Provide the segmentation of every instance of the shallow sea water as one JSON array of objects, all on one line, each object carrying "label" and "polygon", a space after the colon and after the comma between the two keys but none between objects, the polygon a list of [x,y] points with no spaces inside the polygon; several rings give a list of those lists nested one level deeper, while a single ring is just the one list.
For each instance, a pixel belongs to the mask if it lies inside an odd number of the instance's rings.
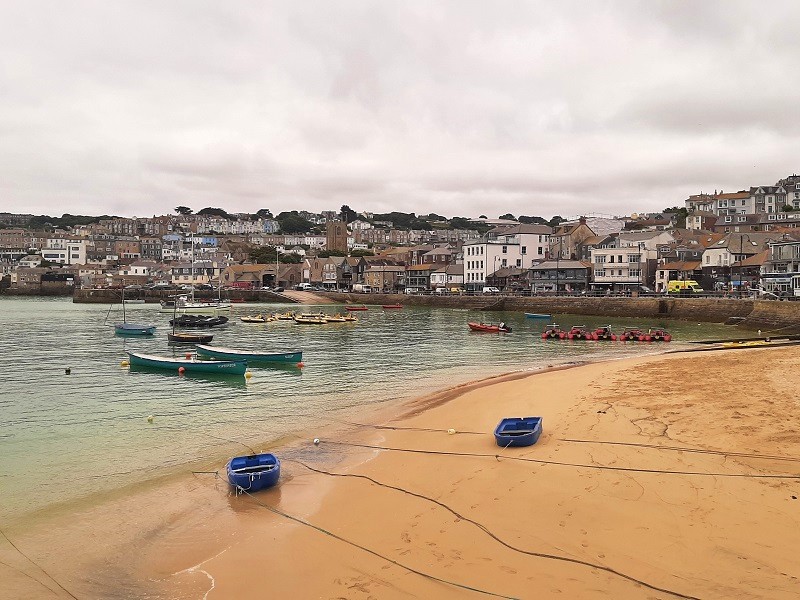
[{"label": "shallow sea water", "polygon": [[[379,403],[413,397],[468,381],[512,371],[537,370],[553,365],[626,357],[662,351],[664,344],[593,342],[544,342],[539,335],[546,321],[526,319],[522,313],[491,313],[468,310],[412,308],[385,311],[379,307],[357,313],[359,323],[302,326],[286,320],[262,324],[241,324],[239,316],[291,308],[286,305],[234,305],[228,325],[211,329],[215,345],[269,351],[303,349],[305,368],[251,368],[253,378],[234,377],[184,376],[164,371],[133,371],[120,365],[129,349],[167,356],[183,356],[190,347],[167,344],[170,314],[161,313],[156,305],[131,305],[126,309],[128,321],[157,324],[156,335],[150,338],[115,337],[111,324],[121,319],[121,306],[112,307],[106,324],[108,305],[73,304],[70,299],[4,299],[0,300],[0,483],[3,497],[0,518],[15,520],[52,505],[154,478],[183,465],[218,456],[233,440],[257,446]],[[679,348],[686,340],[737,336],[737,330],[721,325],[572,316],[556,316],[561,326],[610,324],[614,327],[667,325],[676,338],[669,347]],[[515,329],[510,335],[470,333],[467,321],[504,321]],[[327,305],[316,307],[331,313],[343,307]]]}]

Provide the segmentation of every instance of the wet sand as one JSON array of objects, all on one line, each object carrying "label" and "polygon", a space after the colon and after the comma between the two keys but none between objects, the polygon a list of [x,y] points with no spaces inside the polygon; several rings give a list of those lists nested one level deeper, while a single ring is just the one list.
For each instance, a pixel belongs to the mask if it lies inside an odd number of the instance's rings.
[{"label": "wet sand", "polygon": [[[284,473],[279,487],[251,496],[231,496],[225,483],[210,472],[150,483],[75,510],[45,517],[36,526],[9,532],[17,544],[78,598],[460,598],[485,595],[518,598],[796,598],[800,584],[799,533],[800,509],[800,403],[792,392],[800,383],[794,347],[668,355],[591,364],[530,375],[518,374],[452,388],[360,419],[378,427],[339,424],[303,434],[302,441],[280,449]],[[0,546],[1,598],[70,597],[4,542]],[[543,416],[544,432],[536,446],[500,449],[490,434],[502,416]],[[220,470],[219,463],[193,467],[200,472]]]}]

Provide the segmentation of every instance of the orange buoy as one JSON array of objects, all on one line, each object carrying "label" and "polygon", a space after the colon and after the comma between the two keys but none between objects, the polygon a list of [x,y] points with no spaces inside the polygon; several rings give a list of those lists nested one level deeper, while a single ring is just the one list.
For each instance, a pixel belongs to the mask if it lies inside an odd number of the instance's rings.
[{"label": "orange buoy", "polygon": [[185,354],[185,358],[187,359],[191,359],[192,357],[192,353],[190,352],[186,352]]},{"label": "orange buoy", "polygon": [[302,362],[298,362],[296,366],[299,368],[303,368],[305,366],[304,362],[300,361]]},{"label": "orange buoy", "polygon": [[178,373],[180,374],[184,374],[186,369],[184,368],[186,367],[181,366],[180,368],[179,366]]}]

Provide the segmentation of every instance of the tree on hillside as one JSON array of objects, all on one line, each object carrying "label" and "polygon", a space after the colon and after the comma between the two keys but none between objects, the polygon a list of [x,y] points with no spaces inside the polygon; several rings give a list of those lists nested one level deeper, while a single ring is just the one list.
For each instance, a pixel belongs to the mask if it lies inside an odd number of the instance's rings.
[{"label": "tree on hillside", "polygon": [[517,219],[511,213],[507,213],[498,217],[500,219],[507,220],[511,220],[516,221]]},{"label": "tree on hillside", "polygon": [[255,216],[262,219],[272,219],[273,217],[272,213],[269,209],[263,208],[256,211]]},{"label": "tree on hillside", "polygon": [[184,206],[177,206],[179,207],[175,207],[174,212],[184,216],[189,215],[190,215],[194,212],[191,208]]},{"label": "tree on hillside", "polygon": [[320,250],[317,255],[320,258],[327,258],[333,256],[347,256],[346,252],[338,250]]},{"label": "tree on hillside", "polygon": [[339,215],[342,221],[346,223],[350,223],[358,219],[358,214],[347,205],[342,205],[340,209]]},{"label": "tree on hillside", "polygon": [[454,217],[449,221],[452,229],[467,229],[474,228],[473,224],[467,219],[463,217]]},{"label": "tree on hillside", "polygon": [[567,219],[565,219],[559,215],[554,215],[551,219],[547,224],[551,227],[555,227],[566,220]]},{"label": "tree on hillside", "polygon": [[536,224],[549,225],[548,221],[542,217],[534,216],[525,216],[521,215],[518,219],[519,222],[525,224]]},{"label": "tree on hillside", "polygon": [[207,207],[197,212],[196,214],[202,216],[215,216],[230,220],[234,218],[229,215],[225,210],[219,208],[215,208]]},{"label": "tree on hillside", "polygon": [[358,250],[353,250],[349,256],[353,257],[374,256],[375,255],[373,251],[369,250],[357,249]]},{"label": "tree on hillside", "polygon": [[381,221],[391,221],[396,229],[428,229],[430,224],[426,221],[418,217],[413,213],[391,212],[392,213],[380,214],[374,214],[374,220]]},{"label": "tree on hillside", "polygon": [[283,212],[277,215],[276,219],[279,223],[282,232],[290,234],[293,233],[306,233],[312,230],[314,226],[311,222],[299,215],[297,211],[292,211],[288,212]]},{"label": "tree on hillside", "polygon": [[686,219],[688,215],[688,210],[684,207],[675,207],[664,209],[662,212],[669,214],[676,214],[675,226],[678,228],[685,228],[686,224]]},{"label": "tree on hillside", "polygon": [[283,264],[288,264],[299,263],[301,259],[298,254],[288,253],[284,254],[278,253],[277,248],[273,246],[258,246],[251,249],[248,256],[253,263],[262,264],[275,264],[277,255],[277,261]]}]

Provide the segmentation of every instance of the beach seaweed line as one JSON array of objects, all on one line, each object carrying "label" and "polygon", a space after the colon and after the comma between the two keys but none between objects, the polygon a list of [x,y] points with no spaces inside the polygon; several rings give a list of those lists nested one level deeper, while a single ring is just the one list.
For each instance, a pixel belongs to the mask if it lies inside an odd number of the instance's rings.
[{"label": "beach seaweed line", "polygon": [[694,471],[678,471],[624,467],[578,463],[573,463],[530,458],[495,454],[452,452],[390,447],[348,442],[325,440],[320,440],[321,443],[364,448],[368,449],[403,452],[449,456],[459,456],[488,458],[503,459],[541,464],[616,471],[660,474],[679,475],[765,479],[800,479],[800,474],[764,474],[742,473],[721,473]]},{"label": "beach seaweed line", "polygon": [[[47,571],[16,546],[12,540],[0,529],[0,533],[13,548],[22,556],[41,571],[43,573],[71,598],[78,600],[76,596],[68,590]],[[13,569],[14,569],[35,581],[56,595],[58,595],[57,592],[40,580],[21,570],[10,566],[5,563],[1,563]]]},{"label": "beach seaweed line", "polygon": [[328,536],[352,546],[410,572],[440,583],[473,592],[506,600],[522,600],[516,597],[504,595],[448,580],[418,570],[377,552],[303,519],[289,514],[281,510],[263,503],[249,491],[240,488],[242,494],[246,495],[259,506],[282,517],[313,529]]},{"label": "beach seaweed line", "polygon": [[662,592],[680,598],[688,600],[701,600],[698,597],[684,594],[673,590],[656,586],[607,566],[590,562],[577,558],[541,552],[532,551],[519,548],[503,540],[482,524],[460,513],[443,502],[407,489],[378,481],[366,475],[343,473],[336,473],[313,467],[296,459],[286,459],[289,461],[297,463],[309,470],[317,473],[335,477],[349,477],[366,480],[378,486],[404,493],[414,497],[428,501],[446,510],[459,519],[472,524],[498,543],[516,552],[534,557],[565,562],[584,566],[602,571],[622,578],[652,590]]}]

